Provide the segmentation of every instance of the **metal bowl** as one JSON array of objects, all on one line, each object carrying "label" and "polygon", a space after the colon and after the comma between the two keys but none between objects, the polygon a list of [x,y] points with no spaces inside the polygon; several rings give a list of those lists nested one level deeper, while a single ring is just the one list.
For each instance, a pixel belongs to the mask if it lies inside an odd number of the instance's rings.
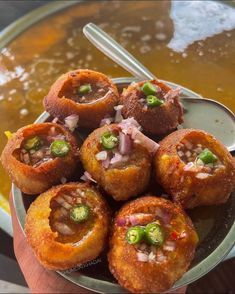
[{"label": "metal bowl", "polygon": [[[207,273],[212,269],[229,253],[235,242],[235,225],[234,221],[235,211],[235,196],[233,193],[227,203],[220,206],[216,221],[207,236],[198,247],[196,252],[195,259],[191,267],[180,280],[178,280],[172,288],[172,291],[189,284],[198,279]],[[58,273],[68,280],[87,289],[102,293],[126,293],[126,290],[119,286],[109,271],[106,256],[104,253],[101,257],[101,262],[89,266],[78,271],[58,271]],[[35,198],[33,197],[24,197],[23,193],[14,185],[12,185],[13,200],[19,222],[23,231],[25,220],[26,212],[30,204]],[[118,78],[113,80],[120,90],[132,82],[137,80],[134,78]],[[182,96],[199,98],[199,95],[181,86],[182,90]],[[50,115],[45,111],[34,123],[40,123],[51,120]],[[173,88],[177,87],[178,85],[165,81],[163,81]]]}]

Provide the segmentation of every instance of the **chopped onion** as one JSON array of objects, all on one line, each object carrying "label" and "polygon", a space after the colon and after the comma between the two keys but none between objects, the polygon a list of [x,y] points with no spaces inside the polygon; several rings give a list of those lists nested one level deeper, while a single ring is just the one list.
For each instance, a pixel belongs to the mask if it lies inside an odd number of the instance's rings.
[{"label": "chopped onion", "polygon": [[132,143],[131,139],[129,135],[122,133],[124,132],[119,132],[119,144],[118,149],[119,147],[119,152],[123,155],[130,154],[132,145]]},{"label": "chopped onion", "polygon": [[57,222],[55,222],[54,225],[55,228],[60,234],[65,235],[73,235],[74,233],[74,231],[67,225],[63,223]]},{"label": "chopped onion", "polygon": [[122,160],[123,156],[118,152],[115,152],[114,156],[113,157],[110,161],[110,164],[114,165],[115,164],[122,162]]},{"label": "chopped onion", "polygon": [[181,232],[181,233],[178,238],[179,239],[185,238],[187,235],[186,231],[185,231]]},{"label": "chopped onion", "polygon": [[129,118],[125,119],[124,119],[119,123],[119,127],[121,128],[124,133],[128,134],[128,131],[130,127],[135,127],[139,129],[140,131],[142,128],[138,122],[132,117]]},{"label": "chopped onion", "polygon": [[65,123],[65,126],[72,132],[74,131],[77,126],[79,118],[79,116],[75,114],[71,114],[73,115],[68,116],[64,119]]},{"label": "chopped onion", "polygon": [[142,224],[142,225],[150,222],[154,220],[154,216],[153,214],[145,213],[137,213],[133,214],[129,216],[129,220],[132,225]]},{"label": "chopped onion", "polygon": [[52,120],[52,123],[57,123],[59,119],[60,118],[56,117]]},{"label": "chopped onion", "polygon": [[85,171],[83,175],[83,176],[80,177],[80,179],[86,181],[87,182],[91,182],[89,181],[96,183],[97,183],[97,181],[93,179],[91,175],[86,171]]},{"label": "chopped onion", "polygon": [[102,151],[98,153],[95,155],[95,156],[98,161],[103,161],[107,159],[108,155],[107,151]]},{"label": "chopped onion", "polygon": [[111,117],[105,117],[107,118],[103,118],[100,123],[100,127],[104,126],[105,125],[109,125],[115,120]]},{"label": "chopped onion", "polygon": [[158,262],[162,262],[166,260],[167,259],[165,255],[159,250],[158,250],[156,258],[157,263]]},{"label": "chopped onion", "polygon": [[170,215],[162,210],[162,209],[158,207],[158,209],[157,207],[155,211],[156,215],[156,216],[160,217],[165,224],[169,223],[170,219]]},{"label": "chopped onion", "polygon": [[124,226],[128,223],[127,222],[126,218],[122,217],[120,217],[116,220],[116,224],[119,226]]},{"label": "chopped onion", "polygon": [[149,258],[150,257],[146,254],[141,252],[137,252],[137,257],[138,261],[143,262],[148,262]]},{"label": "chopped onion", "polygon": [[110,159],[108,156],[105,161],[104,159],[102,162],[102,166],[106,169],[109,167],[110,163]]},{"label": "chopped onion", "polygon": [[116,112],[114,121],[117,123],[121,122],[123,119],[123,117],[121,113],[122,111],[123,105],[118,105],[113,108],[117,111]]},{"label": "chopped onion", "polygon": [[184,171],[189,171],[193,166],[194,168],[194,163],[192,162],[188,162],[183,168]]},{"label": "chopped onion", "polygon": [[207,173],[198,173],[196,176],[196,178],[200,179],[204,179],[209,177],[211,175]]},{"label": "chopped onion", "polygon": [[132,127],[131,133],[131,137],[133,140],[137,140],[141,142],[139,143],[148,150],[148,152],[154,155],[159,147],[159,144],[158,144],[154,141],[146,136],[135,127]]},{"label": "chopped onion", "polygon": [[42,150],[39,150],[37,151],[33,154],[32,155],[33,159],[34,158],[42,159],[44,155]]},{"label": "chopped onion", "polygon": [[149,259],[149,261],[151,261],[155,260],[156,255],[151,251],[148,257]]},{"label": "chopped onion", "polygon": [[163,250],[172,252],[173,251],[175,250],[175,245],[176,245],[174,241],[166,241],[166,242],[163,247]]},{"label": "chopped onion", "polygon": [[57,203],[58,203],[66,209],[68,210],[72,208],[72,206],[68,203],[67,203],[63,197],[59,196],[60,197],[56,197],[55,200]]},{"label": "chopped onion", "polygon": [[63,195],[63,197],[69,204],[73,205],[74,202],[72,197],[68,195]]}]

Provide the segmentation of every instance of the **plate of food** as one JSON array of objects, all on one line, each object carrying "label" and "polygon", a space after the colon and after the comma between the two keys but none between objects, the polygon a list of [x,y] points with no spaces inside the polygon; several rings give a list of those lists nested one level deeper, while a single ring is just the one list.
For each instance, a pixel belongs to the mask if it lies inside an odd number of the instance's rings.
[{"label": "plate of food", "polygon": [[[85,288],[102,293],[123,293],[129,291],[135,293],[154,293],[174,290],[190,283],[208,272],[226,256],[233,246],[235,238],[234,214],[235,206],[233,190],[235,168],[232,156],[223,145],[213,136],[201,130],[191,129],[176,129],[183,119],[183,113],[178,96],[199,97],[182,86],[180,94],[173,83],[156,80],[138,80],[134,78],[120,78],[111,80],[105,74],[88,69],[79,69],[65,73],[54,82],[43,102],[45,111],[34,124],[25,126],[13,134],[7,133],[9,140],[3,151],[1,158],[3,166],[9,174],[14,184],[12,189],[14,202],[19,222],[38,261],[47,269],[54,270],[67,279]],[[139,106],[132,110],[135,103]]]}]

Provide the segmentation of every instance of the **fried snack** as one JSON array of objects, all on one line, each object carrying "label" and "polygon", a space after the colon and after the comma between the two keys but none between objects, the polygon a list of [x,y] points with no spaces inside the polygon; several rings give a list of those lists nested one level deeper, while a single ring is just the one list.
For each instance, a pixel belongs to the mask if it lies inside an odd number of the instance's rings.
[{"label": "fried snack", "polygon": [[74,172],[79,162],[77,141],[75,137],[66,129],[60,125],[52,123],[43,123],[39,124],[32,124],[19,129],[8,141],[1,155],[1,159],[3,166],[10,176],[13,183],[15,183],[20,190],[27,194],[38,194],[43,192],[50,188],[53,185],[60,183],[62,178],[69,178]]},{"label": "fried snack", "polygon": [[68,184],[56,186],[38,196],[36,200],[32,203],[27,213],[25,227],[25,231],[28,242],[32,248],[38,260],[45,268],[55,270],[63,270],[78,266],[96,258],[104,248],[107,242],[108,228],[110,221],[110,212],[108,207],[102,196],[95,188],[88,184],[78,183],[68,183]]},{"label": "fried snack", "polygon": [[143,128],[144,132],[156,135],[161,135],[166,134],[175,129],[179,124],[183,122],[183,112],[181,104],[179,102],[179,89],[173,90],[165,84],[156,80],[149,81],[144,81],[136,83],[132,83],[128,88],[124,90],[120,98],[120,103],[123,104],[122,114],[125,118],[130,117],[134,117]]},{"label": "fried snack", "polygon": [[166,192],[170,194],[175,202],[179,203],[185,208],[193,208],[197,206],[210,205],[217,205],[226,202],[235,185],[235,165],[234,160],[225,147],[213,136],[201,130],[185,129],[174,132],[163,139],[160,143],[160,147],[157,152],[155,157],[156,181],[162,185]]},{"label": "fried snack", "polygon": [[144,191],[149,182],[151,169],[151,158],[149,152],[142,146],[131,139],[130,136],[122,133],[118,124],[113,124],[96,129],[90,134],[84,142],[80,150],[81,160],[85,169],[102,187],[109,194],[116,200],[126,200],[132,197],[136,196]]},{"label": "fried snack", "polygon": [[109,267],[111,272],[118,281],[121,286],[133,293],[157,293],[169,290],[173,285],[187,270],[194,256],[198,238],[190,219],[179,206],[165,199],[152,196],[148,196],[139,198],[124,205],[118,213],[115,218],[110,240],[110,250],[108,254]]},{"label": "fried snack", "polygon": [[64,74],[59,78],[56,81],[52,86],[48,94],[44,99],[44,108],[53,116],[62,119],[68,116],[75,114],[79,116],[79,126],[87,128],[95,128],[99,126],[102,119],[106,116],[111,116],[115,113],[114,108],[118,101],[118,91],[116,87],[108,77],[101,73],[85,69],[79,69]]}]

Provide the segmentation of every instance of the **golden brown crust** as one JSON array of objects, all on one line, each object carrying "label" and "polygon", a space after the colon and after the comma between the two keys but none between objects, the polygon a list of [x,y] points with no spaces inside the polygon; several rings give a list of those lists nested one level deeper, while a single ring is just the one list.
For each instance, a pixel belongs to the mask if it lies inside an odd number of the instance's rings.
[{"label": "golden brown crust", "polygon": [[[160,143],[160,147],[157,152],[154,160],[156,172],[156,180],[162,185],[166,192],[170,194],[175,202],[179,203],[185,208],[193,208],[197,206],[220,204],[226,202],[234,188],[235,182],[235,165],[234,160],[231,155],[223,145],[213,136],[201,130],[185,129],[183,130],[179,130],[165,137]],[[181,161],[177,153],[176,146],[183,138],[189,139],[193,138],[215,153],[225,167],[224,169],[220,169],[209,177],[202,179],[196,178],[194,173],[184,170],[185,163]]]},{"label": "golden brown crust", "polygon": [[[195,250],[197,244],[198,238],[190,219],[183,211],[180,207],[165,199],[152,196],[148,196],[139,198],[124,205],[122,209],[118,213],[115,219],[111,237],[110,238],[110,250],[108,254],[109,267],[111,272],[123,287],[134,293],[156,293],[168,290],[171,288],[175,281],[179,279],[187,270],[194,256]],[[128,244],[125,239],[126,232],[131,225],[123,226],[118,226],[116,222],[118,218],[123,218],[136,213],[155,213],[157,208],[164,209],[170,215],[171,223],[174,223],[175,221],[180,219],[180,228],[186,232],[186,237],[176,241],[176,247],[174,251],[167,253],[167,260],[160,263],[138,261],[135,246]],[[178,225],[176,225],[175,230],[179,229]]]},{"label": "golden brown crust", "polygon": [[105,132],[109,130],[114,130],[118,128],[116,124],[111,125],[102,127],[92,132],[84,142],[80,150],[81,158],[84,167],[91,175],[103,188],[107,192],[117,201],[122,200],[126,200],[132,197],[136,196],[144,191],[147,186],[149,182],[151,169],[151,159],[149,154],[146,149],[139,145],[134,143],[132,151],[131,150],[132,157],[134,156],[138,159],[129,165],[122,168],[112,168],[106,169],[103,167],[101,162],[96,159],[95,155],[101,151],[101,146],[100,141],[101,135]]},{"label": "golden brown crust", "polygon": [[[70,132],[60,125],[52,123],[44,123],[40,124],[32,124],[19,129],[7,143],[1,155],[1,160],[4,167],[10,176],[13,183],[23,192],[27,194],[39,194],[47,190],[53,185],[60,183],[62,177],[69,178],[73,173],[78,165],[79,161],[77,148],[78,148],[76,139]],[[67,142],[69,142],[71,146],[71,150],[67,156],[63,157],[59,157],[35,167],[25,164],[17,159],[14,155],[14,152],[21,147],[22,142],[28,137],[40,134],[45,134],[52,127],[54,127],[65,136]]]},{"label": "golden brown crust", "polygon": [[[38,196],[36,200],[31,204],[26,216],[25,231],[28,242],[32,248],[37,258],[44,267],[48,269],[56,270],[60,269],[61,270],[71,268],[96,258],[104,248],[106,244],[108,231],[108,227],[110,220],[110,212],[106,203],[100,194],[95,188],[88,184],[80,183],[69,183],[64,185],[60,185],[52,188],[44,193]],[[91,232],[87,236],[79,242],[79,245],[74,246],[70,243],[61,243],[56,240],[58,233],[52,231],[49,222],[49,217],[51,212],[50,205],[51,200],[65,187],[72,187],[76,190],[77,189],[88,188],[96,193],[92,201],[96,201],[96,213],[95,222]]]},{"label": "golden brown crust", "polygon": [[[143,128],[144,132],[153,134],[158,135],[162,135],[168,133],[176,128],[178,124],[182,123],[182,108],[177,97],[175,100],[166,101],[161,107],[147,108],[145,109],[139,100],[141,93],[139,89],[146,81],[142,81],[137,83],[131,84],[123,93],[120,98],[121,104],[125,105],[123,106],[122,113],[125,118],[130,117],[134,117],[139,123]],[[165,84],[164,84],[156,80],[152,80],[151,83],[156,85],[161,88],[164,94],[165,94],[172,89]]]},{"label": "golden brown crust", "polygon": [[[79,126],[87,128],[95,128],[99,126],[101,121],[106,115],[111,116],[114,114],[114,107],[117,103],[119,94],[117,88],[107,76],[101,73],[86,69],[79,69],[64,74],[56,80],[56,81],[52,86],[48,94],[44,99],[44,107],[52,116],[57,117],[63,119],[68,116],[76,113],[79,117]],[[73,84],[77,84],[79,80],[84,80],[88,83],[90,81],[101,81],[110,88],[110,93],[106,97],[90,103],[78,103],[64,96],[63,93],[65,88],[71,88]]]}]

